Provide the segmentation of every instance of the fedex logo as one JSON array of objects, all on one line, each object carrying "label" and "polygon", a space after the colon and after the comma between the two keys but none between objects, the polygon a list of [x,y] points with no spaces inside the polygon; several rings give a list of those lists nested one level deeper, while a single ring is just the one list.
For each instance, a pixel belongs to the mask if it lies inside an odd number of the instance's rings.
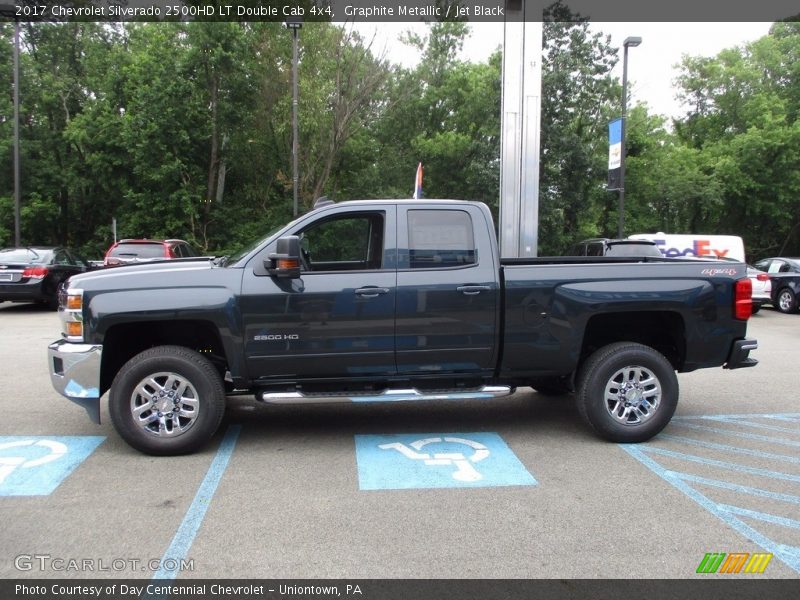
[{"label": "fedex logo", "polygon": [[667,257],[675,257],[691,255],[698,257],[714,255],[718,257],[723,257],[727,256],[730,250],[729,248],[712,248],[710,240],[704,239],[696,239],[692,241],[692,246],[681,249],[677,247],[667,248],[667,241],[664,239],[654,239],[655,244],[658,246],[660,251]]}]

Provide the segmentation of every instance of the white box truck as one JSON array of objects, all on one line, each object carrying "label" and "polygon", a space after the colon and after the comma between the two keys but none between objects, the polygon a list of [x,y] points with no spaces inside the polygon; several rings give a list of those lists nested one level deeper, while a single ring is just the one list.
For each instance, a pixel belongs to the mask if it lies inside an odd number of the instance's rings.
[{"label": "white box truck", "polygon": [[714,256],[733,259],[745,263],[745,252],[742,237],[729,235],[685,234],[669,234],[662,232],[648,233],[629,235],[629,239],[650,240],[654,242],[665,257],[693,257]]}]

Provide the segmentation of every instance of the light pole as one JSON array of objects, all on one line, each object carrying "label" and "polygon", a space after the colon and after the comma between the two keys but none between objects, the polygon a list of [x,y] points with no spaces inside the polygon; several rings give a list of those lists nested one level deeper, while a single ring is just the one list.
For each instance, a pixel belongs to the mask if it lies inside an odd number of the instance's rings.
[{"label": "light pole", "polygon": [[293,41],[292,74],[293,79],[292,116],[292,151],[293,185],[293,216],[298,217],[298,187],[299,183],[298,168],[298,56],[298,42],[299,30],[302,28],[303,18],[295,16],[288,18],[285,22],[285,26],[292,31]]},{"label": "light pole", "polygon": [[621,126],[621,144],[620,167],[619,200],[619,215],[618,238],[622,238],[624,230],[624,210],[625,188],[626,156],[626,122],[627,100],[627,78],[628,48],[641,45],[642,37],[627,37],[623,43],[624,50],[623,65],[622,97],[621,102],[622,109]]},{"label": "light pole", "polygon": [[21,189],[20,182],[20,146],[19,123],[19,64],[20,30],[19,20],[16,16],[16,5],[0,4],[0,13],[4,16],[13,16],[15,24],[14,33],[13,66],[13,104],[14,116],[13,135],[14,139],[13,146],[14,205],[14,209],[15,246],[21,246],[20,215]]}]

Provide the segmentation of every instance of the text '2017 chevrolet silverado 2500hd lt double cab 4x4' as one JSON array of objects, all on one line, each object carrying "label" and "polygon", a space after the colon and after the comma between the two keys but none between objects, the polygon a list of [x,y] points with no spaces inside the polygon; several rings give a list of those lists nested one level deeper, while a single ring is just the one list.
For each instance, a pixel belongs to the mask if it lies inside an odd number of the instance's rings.
[{"label": "text '2017 chevrolet silverado 2500hd lt double cab 4x4'", "polygon": [[52,383],[61,394],[85,407],[95,423],[100,421],[100,398],[109,390],[109,412],[116,430],[132,446],[146,453],[169,455],[194,451],[211,439],[223,416],[227,394],[253,393],[259,402],[282,403],[488,398],[510,394],[517,386],[531,386],[545,393],[574,391],[582,418],[604,439],[634,443],[654,437],[672,418],[678,399],[677,372],[720,366],[733,369],[757,364],[748,354],[758,344],[745,336],[752,294],[744,264],[629,257],[500,259],[491,214],[484,204],[462,201],[372,201],[336,203],[312,211],[233,257],[131,265],[73,277],[62,291],[60,314],[65,332],[48,350]]}]

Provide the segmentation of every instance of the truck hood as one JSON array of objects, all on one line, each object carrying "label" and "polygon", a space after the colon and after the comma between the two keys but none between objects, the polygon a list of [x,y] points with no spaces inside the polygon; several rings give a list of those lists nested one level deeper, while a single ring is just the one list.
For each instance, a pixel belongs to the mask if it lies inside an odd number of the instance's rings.
[{"label": "truck hood", "polygon": [[184,273],[191,273],[193,278],[202,277],[201,273],[218,269],[207,256],[199,259],[177,260],[172,260],[115,266],[73,276],[69,280],[68,285],[85,289],[98,289],[143,288],[161,284],[170,280],[174,284],[168,287],[179,287]]}]

